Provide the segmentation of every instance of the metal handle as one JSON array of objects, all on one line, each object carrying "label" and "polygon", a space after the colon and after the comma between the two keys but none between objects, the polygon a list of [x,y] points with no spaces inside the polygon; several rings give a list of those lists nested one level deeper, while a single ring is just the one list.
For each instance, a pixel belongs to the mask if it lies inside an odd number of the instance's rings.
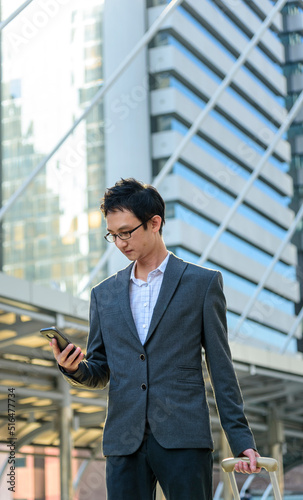
[{"label": "metal handle", "polygon": [[[257,466],[265,468],[269,473],[274,493],[275,499],[278,500],[283,500],[280,492],[277,478],[275,473],[278,468],[278,464],[277,460],[267,457],[259,457],[255,460],[257,461]],[[229,473],[229,477],[235,500],[240,500],[239,491],[238,491],[234,473],[233,474],[234,466],[240,461],[245,461],[250,463],[250,460],[246,457],[240,457],[236,458],[230,458],[224,459],[221,463],[222,468],[225,472]]]},{"label": "metal handle", "polygon": [[[277,460],[274,459],[269,457],[257,457],[257,467],[261,467],[265,468],[268,472],[273,472],[277,470],[278,469],[278,465]],[[221,463],[221,465],[224,471],[229,473],[233,471],[234,470],[234,466],[240,461],[244,461],[250,463],[250,462],[249,458],[245,457],[239,457],[235,458],[230,458],[224,459]]]}]

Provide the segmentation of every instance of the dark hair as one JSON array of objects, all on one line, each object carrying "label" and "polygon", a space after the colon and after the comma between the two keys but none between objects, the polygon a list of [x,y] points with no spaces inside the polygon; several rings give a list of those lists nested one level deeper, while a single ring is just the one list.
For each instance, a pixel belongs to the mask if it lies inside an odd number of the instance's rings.
[{"label": "dark hair", "polygon": [[133,178],[124,179],[122,178],[112,187],[107,189],[101,201],[100,209],[105,218],[109,212],[121,211],[126,210],[131,211],[140,221],[145,223],[144,227],[146,230],[146,223],[153,215],[159,215],[162,220],[159,232],[162,235],[162,228],[165,221],[165,203],[158,191],[153,186],[140,182]]}]

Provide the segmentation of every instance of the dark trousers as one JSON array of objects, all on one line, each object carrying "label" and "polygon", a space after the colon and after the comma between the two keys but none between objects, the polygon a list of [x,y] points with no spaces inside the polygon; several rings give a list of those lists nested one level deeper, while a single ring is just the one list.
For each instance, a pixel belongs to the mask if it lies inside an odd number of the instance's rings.
[{"label": "dark trousers", "polygon": [[160,446],[151,433],[149,427],[147,427],[143,443],[135,453],[125,456],[107,456],[106,469],[107,495],[108,500],[154,500],[156,496],[156,484],[158,479],[160,485],[167,500],[212,500],[212,468],[213,462],[211,449],[166,449]]}]

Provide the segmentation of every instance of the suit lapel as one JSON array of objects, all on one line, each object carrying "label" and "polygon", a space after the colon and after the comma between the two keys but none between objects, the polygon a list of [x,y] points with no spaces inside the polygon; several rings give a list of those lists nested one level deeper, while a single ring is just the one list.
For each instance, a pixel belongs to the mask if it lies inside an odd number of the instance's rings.
[{"label": "suit lapel", "polygon": [[158,298],[154,309],[147,337],[145,343],[147,342],[155,330],[165,311],[177,287],[182,275],[184,271],[188,264],[182,260],[171,254],[167,264]]},{"label": "suit lapel", "polygon": [[131,310],[130,306],[129,289],[130,276],[132,268],[134,263],[128,266],[128,267],[117,273],[116,280],[116,289],[117,299],[119,302],[122,313],[131,331],[139,342],[140,341]]}]

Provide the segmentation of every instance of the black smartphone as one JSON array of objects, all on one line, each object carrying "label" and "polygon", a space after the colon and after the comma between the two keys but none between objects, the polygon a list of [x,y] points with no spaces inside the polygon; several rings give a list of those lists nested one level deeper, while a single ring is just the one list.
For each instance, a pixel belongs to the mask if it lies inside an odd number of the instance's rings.
[{"label": "black smartphone", "polygon": [[[50,341],[54,338],[58,341],[57,342],[59,348],[61,352],[66,348],[68,344],[72,344],[74,342],[72,342],[61,332],[54,326],[51,327],[40,329],[40,333],[46,338]],[[69,355],[73,353],[76,349],[74,345],[74,348],[70,351]]]}]

